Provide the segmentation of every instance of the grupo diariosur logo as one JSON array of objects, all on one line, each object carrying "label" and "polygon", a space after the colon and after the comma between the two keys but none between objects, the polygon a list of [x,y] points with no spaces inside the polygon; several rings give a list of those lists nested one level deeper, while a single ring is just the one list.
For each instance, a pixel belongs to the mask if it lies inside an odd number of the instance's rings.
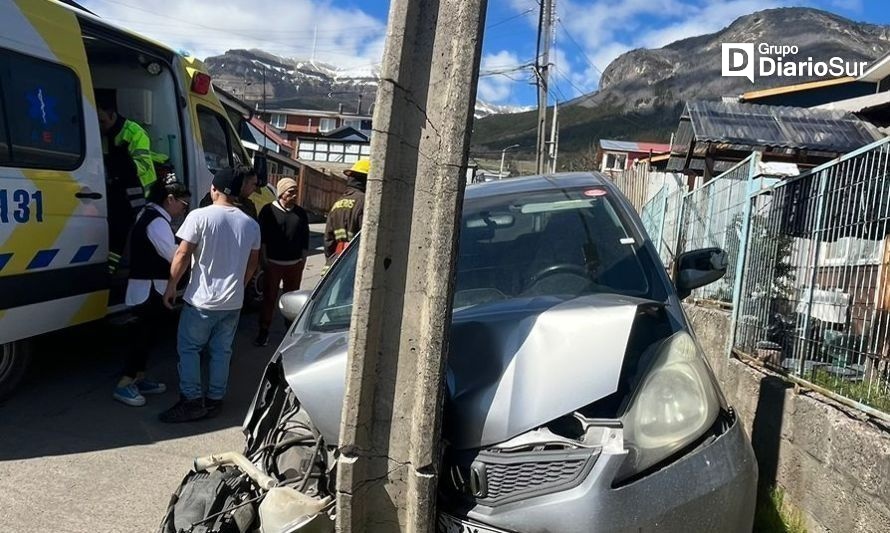
[{"label": "grupo diariosur logo", "polygon": [[868,61],[851,61],[837,56],[824,60],[816,60],[810,56],[803,57],[797,45],[772,45],[768,43],[722,43],[721,57],[722,77],[744,77],[754,83],[756,78],[765,77],[858,77],[867,69]]}]

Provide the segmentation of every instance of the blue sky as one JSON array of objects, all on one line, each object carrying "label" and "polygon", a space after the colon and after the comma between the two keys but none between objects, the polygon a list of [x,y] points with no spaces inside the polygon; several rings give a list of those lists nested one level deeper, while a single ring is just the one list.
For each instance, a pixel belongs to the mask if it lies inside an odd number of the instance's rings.
[{"label": "blue sky", "polygon": [[[381,59],[389,1],[383,0],[194,0],[175,2],[168,0],[82,0],[83,4],[101,16],[178,48],[189,50],[199,57],[221,53],[230,48],[260,48],[283,56],[323,61],[357,72],[369,71]],[[553,58],[552,98],[565,100],[596,89],[602,69],[623,52],[640,47],[657,48],[682,38],[718,31],[742,15],[773,7],[806,6],[827,10],[857,21],[890,25],[890,4],[884,0],[814,0],[804,1],[760,0],[729,0],[720,2],[696,0],[557,0],[557,19]],[[492,104],[529,105],[536,101],[530,71],[522,66],[534,61],[538,0],[489,0],[478,98]]]}]

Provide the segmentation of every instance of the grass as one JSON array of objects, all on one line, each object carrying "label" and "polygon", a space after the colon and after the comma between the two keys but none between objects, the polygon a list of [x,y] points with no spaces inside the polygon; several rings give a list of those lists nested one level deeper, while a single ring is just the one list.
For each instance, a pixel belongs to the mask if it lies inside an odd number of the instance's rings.
[{"label": "grass", "polygon": [[879,384],[872,383],[870,391],[868,381],[852,381],[838,378],[821,369],[817,369],[810,377],[812,383],[850,399],[877,409],[886,413],[890,413],[890,394],[885,390],[881,392]]},{"label": "grass", "polygon": [[767,492],[759,491],[758,500],[755,516],[753,532],[758,533],[807,533],[802,513],[784,502],[784,491],[779,487],[771,487]]}]

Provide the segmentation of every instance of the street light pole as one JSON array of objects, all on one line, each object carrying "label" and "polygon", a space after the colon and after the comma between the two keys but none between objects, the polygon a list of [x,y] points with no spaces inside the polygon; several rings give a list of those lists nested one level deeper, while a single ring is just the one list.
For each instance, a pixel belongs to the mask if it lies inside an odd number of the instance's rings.
[{"label": "street light pole", "polygon": [[500,164],[500,168],[498,178],[499,180],[502,179],[504,168],[505,158],[505,154],[507,150],[521,146],[518,144],[514,144],[503,149],[502,152]]}]

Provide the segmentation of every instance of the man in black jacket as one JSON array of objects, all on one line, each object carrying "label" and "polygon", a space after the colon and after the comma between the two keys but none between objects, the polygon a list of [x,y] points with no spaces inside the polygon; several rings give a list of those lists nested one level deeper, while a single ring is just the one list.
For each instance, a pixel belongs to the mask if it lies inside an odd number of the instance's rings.
[{"label": "man in black jacket", "polygon": [[273,318],[281,284],[285,293],[299,290],[309,248],[309,227],[307,213],[296,202],[298,189],[296,181],[290,178],[282,178],[277,184],[277,199],[263,207],[259,215],[262,242],[261,255],[264,267],[264,284],[263,301],[259,322],[259,331],[255,344],[259,346],[267,346],[269,341],[269,328]]}]

